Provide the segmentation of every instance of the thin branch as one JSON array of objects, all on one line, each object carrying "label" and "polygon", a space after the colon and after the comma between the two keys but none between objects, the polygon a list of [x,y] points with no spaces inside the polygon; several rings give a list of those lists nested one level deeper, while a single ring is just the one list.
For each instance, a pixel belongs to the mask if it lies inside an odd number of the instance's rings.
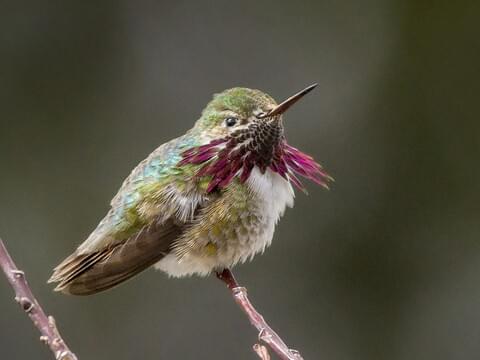
[{"label": "thin branch", "polygon": [[57,328],[54,318],[51,316],[47,316],[34,296],[25,278],[24,272],[18,269],[9,254],[2,240],[0,238],[0,265],[15,293],[15,300],[19,303],[22,308],[28,315],[41,334],[40,340],[47,345],[48,345],[57,360],[77,360],[76,355],[72,353],[62,338]]},{"label": "thin branch", "polygon": [[[217,272],[217,277],[225,283],[232,293],[236,303],[238,304],[247,316],[250,322],[259,332],[258,338],[265,343],[283,360],[303,360],[303,358],[299,352],[288,347],[280,337],[266,322],[263,317],[254,307],[248,298],[246,288],[239,285],[231,271],[229,269],[225,269],[221,272]],[[261,356],[258,351],[254,348],[258,356]]]}]

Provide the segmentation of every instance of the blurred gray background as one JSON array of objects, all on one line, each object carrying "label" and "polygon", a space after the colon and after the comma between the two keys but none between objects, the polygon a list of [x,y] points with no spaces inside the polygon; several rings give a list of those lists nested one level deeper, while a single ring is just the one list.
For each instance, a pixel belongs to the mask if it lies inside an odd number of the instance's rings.
[{"label": "blurred gray background", "polygon": [[[129,171],[157,146],[189,129],[212,94],[233,86],[260,88],[279,100],[315,81],[320,86],[285,116],[288,142],[315,156],[337,180],[330,192],[308,183],[309,197],[298,192],[295,209],[287,211],[276,232],[272,248],[251,263],[235,268],[238,279],[249,288],[251,298],[277,331],[308,360],[377,359],[477,359],[480,351],[480,188],[479,159],[480,3],[472,1],[345,1],[279,1],[73,2],[51,1],[1,2],[0,15],[0,233],[46,310],[55,315],[65,338],[81,359],[257,359],[251,350],[257,334],[216,278],[173,280],[152,269],[113,291],[82,299],[55,294],[46,283],[52,268],[83,240],[107,211],[108,203]],[[52,359],[48,350],[38,342],[38,333],[12,300],[12,291],[0,277],[0,350],[2,359]]]}]

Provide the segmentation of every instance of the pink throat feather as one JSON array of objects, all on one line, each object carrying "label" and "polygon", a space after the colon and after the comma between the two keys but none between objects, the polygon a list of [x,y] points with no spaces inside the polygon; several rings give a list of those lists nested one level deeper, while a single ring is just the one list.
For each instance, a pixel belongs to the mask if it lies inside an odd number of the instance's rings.
[{"label": "pink throat feather", "polygon": [[212,177],[207,188],[207,193],[224,188],[230,183],[235,176],[239,176],[240,181],[244,183],[249,177],[254,167],[256,165],[263,174],[268,168],[296,186],[299,190],[307,191],[296,175],[306,178],[328,189],[328,182],[333,180],[312,157],[291,146],[283,138],[277,145],[269,159],[243,146],[239,146],[233,137],[214,140],[207,144],[189,149],[182,153],[183,159],[179,162],[179,166],[190,164],[199,165],[203,164],[195,175],[196,178],[207,176]]}]

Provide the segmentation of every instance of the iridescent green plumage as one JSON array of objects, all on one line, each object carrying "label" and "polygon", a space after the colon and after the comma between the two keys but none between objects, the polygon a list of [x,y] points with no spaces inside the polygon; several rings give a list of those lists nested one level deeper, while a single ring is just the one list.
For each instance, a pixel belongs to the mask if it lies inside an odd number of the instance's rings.
[{"label": "iridescent green plumage", "polygon": [[[132,233],[138,231],[140,227],[152,220],[152,215],[142,210],[149,206],[166,203],[164,192],[167,186],[174,186],[180,189],[186,188],[189,181],[194,174],[194,166],[177,167],[178,162],[182,159],[181,153],[191,147],[199,145],[198,138],[189,134],[171,141],[158,148],[146,159],[137,166],[123,184],[121,188],[111,203],[111,209],[84,245],[88,246],[90,241],[97,242],[99,237],[113,238],[119,240]],[[176,211],[171,208],[166,208],[162,211],[169,213]]]}]

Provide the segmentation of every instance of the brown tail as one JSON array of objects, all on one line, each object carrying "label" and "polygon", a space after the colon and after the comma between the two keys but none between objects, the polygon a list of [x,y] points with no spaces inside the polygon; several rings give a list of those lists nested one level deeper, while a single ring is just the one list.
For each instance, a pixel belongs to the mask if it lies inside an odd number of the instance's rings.
[{"label": "brown tail", "polygon": [[100,249],[86,254],[76,252],[71,255],[55,268],[49,282],[59,282],[55,290],[74,295],[90,295],[111,288],[132,277],[160,260],[168,253],[171,243],[179,236],[180,228],[172,224],[149,225],[124,241]]}]

